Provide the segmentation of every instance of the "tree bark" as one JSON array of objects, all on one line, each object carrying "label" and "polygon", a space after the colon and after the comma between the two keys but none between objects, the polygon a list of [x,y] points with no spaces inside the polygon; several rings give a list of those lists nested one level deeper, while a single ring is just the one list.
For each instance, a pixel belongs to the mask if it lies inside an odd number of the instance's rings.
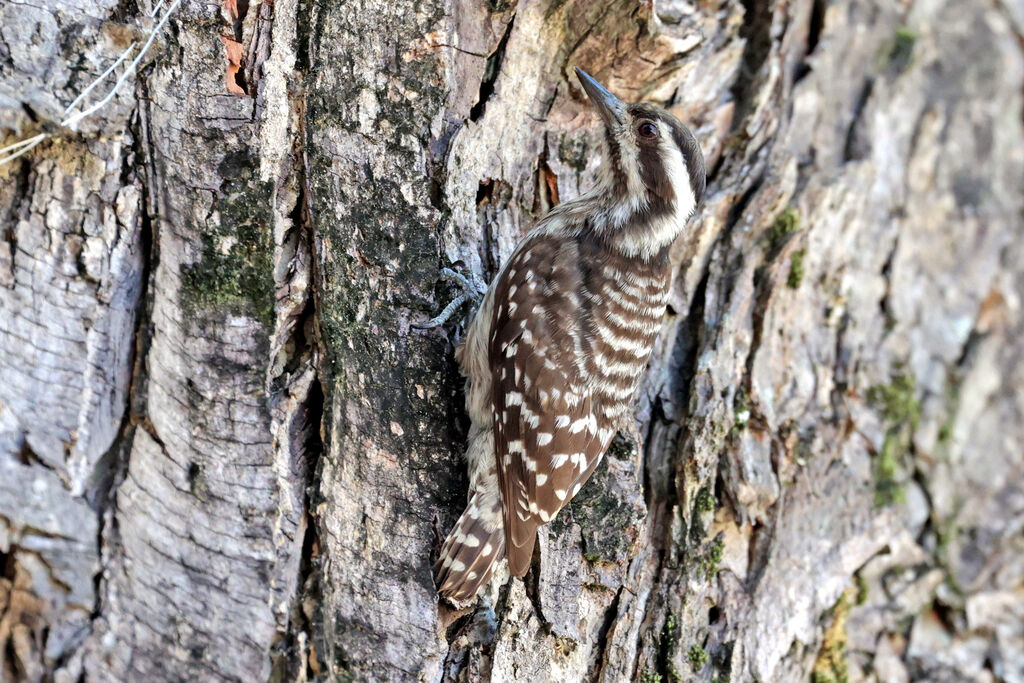
[{"label": "tree bark", "polygon": [[[553,681],[1024,680],[1024,309],[1024,5],[1014,0],[780,1],[390,0],[181,2],[128,87],[75,132],[57,127],[66,104],[153,25],[154,3],[70,0],[48,7],[12,1],[0,7],[0,146],[46,130],[52,138],[0,170],[0,677],[4,680],[290,680]],[[555,522],[542,528],[532,572],[491,590],[474,610],[438,606],[430,570],[439,541],[465,506],[463,383],[451,354],[466,321],[427,333],[410,327],[437,313],[456,293],[438,275],[448,265],[489,281],[524,232],[552,206],[590,188],[600,157],[598,122],[571,73],[580,65],[625,99],[666,103],[697,132],[710,169],[707,198],[673,249],[673,298],[636,406],[636,429],[619,435],[599,471]]]}]

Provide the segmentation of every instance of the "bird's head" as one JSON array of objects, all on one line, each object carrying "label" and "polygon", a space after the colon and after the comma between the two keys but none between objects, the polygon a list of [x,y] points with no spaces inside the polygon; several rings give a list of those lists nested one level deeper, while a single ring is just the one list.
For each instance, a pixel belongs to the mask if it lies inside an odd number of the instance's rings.
[{"label": "bird's head", "polygon": [[628,104],[621,101],[587,73],[577,67],[576,71],[584,89],[603,119],[609,158],[602,166],[597,195],[605,199],[607,215],[601,230],[604,236],[630,254],[650,255],[668,246],[681,231],[702,197],[706,184],[705,163],[698,143],[692,132],[672,114],[660,107],[647,103]]}]

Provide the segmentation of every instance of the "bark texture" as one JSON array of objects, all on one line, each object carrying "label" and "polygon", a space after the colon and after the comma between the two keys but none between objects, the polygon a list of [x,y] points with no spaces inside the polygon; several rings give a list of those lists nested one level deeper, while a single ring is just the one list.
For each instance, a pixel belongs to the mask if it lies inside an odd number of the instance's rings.
[{"label": "bark texture", "polygon": [[[46,6],[9,0],[0,4],[0,145],[46,130],[55,136],[0,171],[0,680],[787,681],[1024,680],[1024,5],[1016,0],[655,0],[183,1],[131,84],[77,132],[57,129],[65,105],[153,24],[150,2],[64,0]],[[636,429],[620,435],[593,479],[555,523],[542,528],[532,573],[490,592],[477,609],[455,612],[438,605],[429,569],[439,541],[465,505],[465,413],[452,351],[462,325],[426,332],[414,329],[456,294],[438,276],[445,265],[489,280],[523,233],[553,205],[587,190],[598,162],[597,119],[570,73],[578,64],[626,99],[667,103],[696,130],[710,168],[708,198],[673,249],[675,283],[670,308],[636,407]]]}]

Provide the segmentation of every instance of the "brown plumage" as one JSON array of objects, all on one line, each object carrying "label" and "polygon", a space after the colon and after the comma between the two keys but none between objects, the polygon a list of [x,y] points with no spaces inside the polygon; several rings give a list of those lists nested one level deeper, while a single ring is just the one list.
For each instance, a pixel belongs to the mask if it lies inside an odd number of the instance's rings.
[{"label": "brown plumage", "polygon": [[668,250],[703,194],[705,180],[703,159],[693,135],[672,115],[650,104],[624,105],[583,72],[577,73],[604,120],[609,156],[595,191],[555,208],[523,240],[494,280],[456,355],[467,381],[467,407],[473,424],[468,451],[472,494],[470,503],[443,546],[435,568],[439,594],[458,605],[471,601],[489,580],[496,562],[507,556],[510,574],[521,577],[529,569],[538,526],[552,520],[590,477],[629,410],[661,323],[669,291]]}]

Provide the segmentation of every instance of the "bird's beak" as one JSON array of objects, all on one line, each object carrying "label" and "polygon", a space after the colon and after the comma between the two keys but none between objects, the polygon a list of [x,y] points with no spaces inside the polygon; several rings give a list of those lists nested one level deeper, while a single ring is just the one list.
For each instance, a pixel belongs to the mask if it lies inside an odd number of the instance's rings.
[{"label": "bird's beak", "polygon": [[625,123],[626,105],[605,88],[596,80],[577,66],[575,70],[584,89],[597,108],[608,127],[615,128]]}]

